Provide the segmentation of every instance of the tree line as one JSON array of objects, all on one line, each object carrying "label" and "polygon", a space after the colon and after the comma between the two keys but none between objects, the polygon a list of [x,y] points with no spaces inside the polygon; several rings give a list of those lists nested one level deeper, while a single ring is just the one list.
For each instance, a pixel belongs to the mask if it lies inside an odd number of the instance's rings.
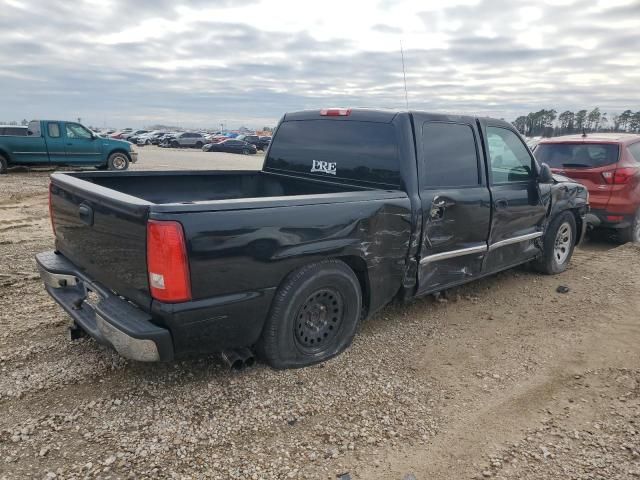
[{"label": "tree line", "polygon": [[528,137],[539,136],[548,137],[583,132],[625,132],[636,133],[640,132],[640,111],[626,110],[619,114],[609,114],[601,112],[599,106],[589,111],[585,109],[574,112],[567,110],[559,114],[554,109],[548,110],[543,109],[537,112],[531,112],[527,115],[516,118],[512,123],[520,133]]}]

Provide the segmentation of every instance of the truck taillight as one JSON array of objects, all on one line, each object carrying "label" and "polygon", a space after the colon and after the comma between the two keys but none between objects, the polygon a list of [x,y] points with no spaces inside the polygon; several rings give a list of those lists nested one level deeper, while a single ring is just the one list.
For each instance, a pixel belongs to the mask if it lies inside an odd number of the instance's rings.
[{"label": "truck taillight", "polygon": [[183,228],[180,223],[173,221],[161,221],[149,220],[147,224],[147,267],[151,294],[154,299],[164,302],[175,303],[191,300],[191,291],[189,269]]},{"label": "truck taillight", "polygon": [[623,184],[627,183],[630,179],[637,175],[640,170],[638,167],[623,167],[618,169],[603,172],[602,175],[605,180],[607,184]]},{"label": "truck taillight", "polygon": [[352,113],[350,108],[328,108],[326,109],[321,109],[320,111],[320,115],[323,116],[348,116]]},{"label": "truck taillight", "polygon": [[53,186],[51,182],[49,185],[49,193],[48,204],[50,220],[52,229],[55,238],[56,234],[55,225],[53,213],[52,198],[52,194]]}]

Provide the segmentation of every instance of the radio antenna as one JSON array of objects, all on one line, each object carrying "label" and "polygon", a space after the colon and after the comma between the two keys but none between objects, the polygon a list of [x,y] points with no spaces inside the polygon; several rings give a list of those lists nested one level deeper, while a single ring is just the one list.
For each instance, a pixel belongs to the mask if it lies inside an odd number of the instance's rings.
[{"label": "radio antenna", "polygon": [[406,107],[408,111],[409,109],[408,96],[407,88],[406,75],[405,67],[404,54],[403,49],[402,40],[400,40],[401,55],[402,61],[403,76],[404,82],[405,97]]}]

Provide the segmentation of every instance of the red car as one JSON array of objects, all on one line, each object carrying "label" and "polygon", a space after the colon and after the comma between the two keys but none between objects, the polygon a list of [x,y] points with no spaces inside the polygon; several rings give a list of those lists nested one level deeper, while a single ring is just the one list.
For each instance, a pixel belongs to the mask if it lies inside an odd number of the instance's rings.
[{"label": "red car", "polygon": [[538,161],[548,164],[554,173],[562,174],[575,180],[586,186],[590,194],[589,201],[591,210],[587,217],[589,224],[594,227],[614,228],[618,231],[622,241],[640,242],[640,135],[615,133],[596,133],[583,135],[573,135],[542,139],[533,152]]}]

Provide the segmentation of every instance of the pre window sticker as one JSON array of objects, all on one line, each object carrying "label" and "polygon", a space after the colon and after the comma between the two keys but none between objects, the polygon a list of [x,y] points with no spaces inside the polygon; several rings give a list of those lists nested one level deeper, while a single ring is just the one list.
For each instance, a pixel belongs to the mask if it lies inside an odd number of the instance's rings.
[{"label": "pre window sticker", "polygon": [[333,175],[337,175],[337,164],[334,162],[329,162],[323,161],[313,160],[312,168],[311,168],[310,172],[320,172]]}]

